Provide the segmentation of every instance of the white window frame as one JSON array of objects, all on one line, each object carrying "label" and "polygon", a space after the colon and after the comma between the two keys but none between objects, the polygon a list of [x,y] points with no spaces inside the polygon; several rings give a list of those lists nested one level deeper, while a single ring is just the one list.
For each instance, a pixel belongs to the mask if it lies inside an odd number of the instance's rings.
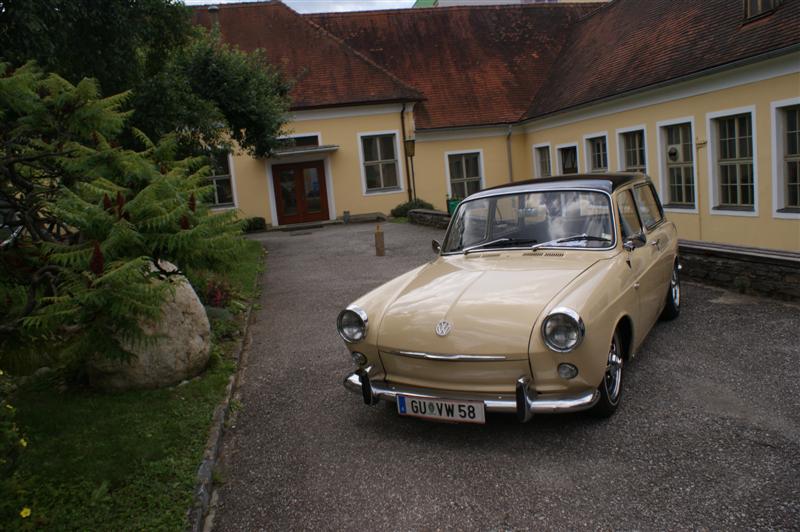
[{"label": "white window frame", "polygon": [[[609,172],[611,167],[610,154],[611,150],[607,131],[598,132],[589,134],[583,136],[585,172],[590,173],[604,173]],[[606,166],[604,170],[593,170],[592,159],[593,156],[590,141],[600,137],[605,138],[606,150]]]},{"label": "white window frame", "polygon": [[[362,195],[366,197],[395,194],[401,193],[405,191],[405,173],[403,152],[400,151],[400,143],[399,145],[400,134],[400,130],[385,130],[381,131],[377,131],[357,132],[358,149],[360,162],[360,171],[362,186]],[[395,135],[395,154],[397,163],[398,175],[398,188],[389,190],[384,190],[371,192],[367,190],[365,164],[362,138],[366,137],[384,135],[389,135],[391,134]]]},{"label": "white window frame", "polygon": [[[755,105],[741,107],[722,110],[706,113],[706,118],[708,179],[708,208],[711,215],[726,216],[759,217],[759,196],[757,130],[757,118]],[[742,114],[751,114],[752,135],[753,197],[753,210],[741,211],[716,208],[719,204],[718,196],[719,174],[717,166],[718,134],[715,119],[724,118]]]},{"label": "white window frame", "polygon": [[633,132],[642,131],[643,135],[643,144],[645,160],[645,168],[644,173],[649,176],[650,164],[650,155],[648,149],[647,128],[645,124],[641,124],[632,126],[615,129],[615,134],[617,141],[617,171],[625,171],[625,149],[624,134]]},{"label": "white window frame", "polygon": [[[555,146],[556,162],[556,167],[558,171],[555,175],[560,176],[564,176],[562,165],[562,160],[560,152],[561,149],[570,148],[575,148],[576,152],[576,158],[577,174],[581,174],[581,164],[580,166],[581,158],[581,151],[578,143],[575,142],[571,143],[559,144]],[[566,174],[569,175],[576,175],[574,174]],[[552,169],[552,162],[551,164],[551,171]]]},{"label": "white window frame", "polygon": [[666,127],[688,123],[690,126],[690,133],[692,140],[692,149],[693,159],[692,163],[694,178],[694,200],[693,207],[689,208],[671,208],[663,205],[664,210],[668,212],[697,214],[699,201],[698,156],[697,151],[695,121],[693,116],[688,116],[660,121],[656,123],[657,136],[658,178],[661,194],[662,201],[669,198],[669,183],[666,159]]},{"label": "white window frame", "polygon": [[[234,209],[238,209],[239,204],[238,200],[236,184],[234,163],[232,151],[228,150],[227,155],[229,170],[229,175],[231,184],[233,204],[215,205],[208,206],[211,211],[225,211]],[[224,173],[218,176],[209,176],[208,179],[213,183],[216,178],[224,177]],[[216,191],[213,192],[216,196]]]},{"label": "white window frame", "polygon": [[547,176],[541,176],[541,168],[540,159],[538,155],[538,148],[547,148],[548,154],[550,158],[550,177],[557,175],[554,173],[553,156],[551,145],[548,141],[547,143],[532,144],[533,176],[535,178],[542,178]]},{"label": "white window frame", "polygon": [[449,151],[444,152],[444,163],[445,169],[446,187],[448,198],[452,198],[453,196],[451,184],[450,173],[449,156],[452,155],[478,154],[479,162],[480,184],[480,190],[484,190],[485,186],[484,157],[482,148],[478,148],[474,149],[469,149]]},{"label": "white window frame", "polygon": [[771,155],[772,173],[772,218],[800,220],[800,213],[778,212],[779,209],[784,208],[785,201],[784,196],[785,192],[784,155],[785,129],[784,119],[782,115],[782,108],[791,106],[800,105],[800,96],[771,102],[770,106],[771,112],[771,145],[772,151]]},{"label": "white window frame", "polygon": [[302,133],[295,133],[284,135],[277,137],[280,140],[291,139],[301,137],[306,137],[315,136],[317,137],[318,145],[322,147],[322,136],[320,132],[306,132]]}]

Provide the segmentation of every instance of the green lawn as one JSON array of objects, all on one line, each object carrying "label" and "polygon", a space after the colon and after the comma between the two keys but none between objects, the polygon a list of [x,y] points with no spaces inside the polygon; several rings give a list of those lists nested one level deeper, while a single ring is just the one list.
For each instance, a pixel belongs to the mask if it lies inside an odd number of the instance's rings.
[{"label": "green lawn", "polygon": [[[48,386],[26,386],[15,399],[18,424],[28,443],[13,478],[0,484],[8,493],[0,493],[0,529],[97,530],[183,530],[186,526],[186,512],[192,504],[197,468],[200,464],[214,409],[221,400],[234,364],[229,358],[236,341],[216,336],[211,366],[200,378],[181,386],[168,389],[107,395],[83,390],[60,392]],[[228,279],[239,294],[251,299],[257,293],[256,280],[263,263],[261,246],[256,242],[249,241],[237,271],[230,272]],[[31,515],[23,519],[19,512],[27,506]],[[238,324],[244,323],[240,314]]]}]

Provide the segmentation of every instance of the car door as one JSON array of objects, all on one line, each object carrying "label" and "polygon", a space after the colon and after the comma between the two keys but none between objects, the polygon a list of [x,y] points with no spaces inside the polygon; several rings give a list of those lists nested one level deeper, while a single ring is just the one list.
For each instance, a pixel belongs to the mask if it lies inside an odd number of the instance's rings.
[{"label": "car door", "polygon": [[642,311],[641,294],[641,287],[650,259],[650,253],[642,239],[645,239],[643,230],[631,188],[618,192],[617,197],[617,205],[621,235],[624,242],[628,242],[633,246],[627,253],[627,263],[629,267],[629,276],[623,285],[626,291],[632,291],[636,302],[634,309],[630,309],[634,332],[633,346],[637,346],[644,337],[649,328],[647,323],[651,318]]},{"label": "car door", "polygon": [[646,238],[646,272],[642,279],[640,290],[640,298],[641,310],[647,318],[647,330],[656,322],[663,307],[669,285],[669,281],[672,270],[672,238],[661,207],[651,183],[644,183],[634,187],[633,192],[639,217],[644,227]]}]

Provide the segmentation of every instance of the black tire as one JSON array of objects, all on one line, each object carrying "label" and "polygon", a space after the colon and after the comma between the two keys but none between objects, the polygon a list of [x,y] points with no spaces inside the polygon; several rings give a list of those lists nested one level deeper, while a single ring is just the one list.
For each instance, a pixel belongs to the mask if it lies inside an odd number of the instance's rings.
[{"label": "black tire", "polygon": [[606,371],[598,388],[600,397],[596,405],[592,408],[591,413],[599,417],[607,418],[614,414],[621,401],[623,367],[624,361],[623,350],[618,330],[615,331],[610,344],[607,362]]},{"label": "black tire", "polygon": [[679,274],[680,270],[677,262],[676,262],[673,269],[666,297],[665,306],[660,316],[660,320],[669,321],[678,317],[680,313],[681,293],[680,279]]}]

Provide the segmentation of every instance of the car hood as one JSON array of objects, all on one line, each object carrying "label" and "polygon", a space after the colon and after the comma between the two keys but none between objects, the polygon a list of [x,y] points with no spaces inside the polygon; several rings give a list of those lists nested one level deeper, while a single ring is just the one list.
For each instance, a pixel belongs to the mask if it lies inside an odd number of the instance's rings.
[{"label": "car hood", "polygon": [[[531,331],[539,315],[553,298],[574,279],[602,257],[594,252],[559,251],[532,254],[516,252],[441,257],[420,270],[387,308],[381,321],[378,337],[379,348],[384,351],[408,351],[438,354],[486,355],[503,355],[510,359],[527,358]],[[436,326],[443,319],[451,324],[450,333],[443,337],[436,334]]]}]

